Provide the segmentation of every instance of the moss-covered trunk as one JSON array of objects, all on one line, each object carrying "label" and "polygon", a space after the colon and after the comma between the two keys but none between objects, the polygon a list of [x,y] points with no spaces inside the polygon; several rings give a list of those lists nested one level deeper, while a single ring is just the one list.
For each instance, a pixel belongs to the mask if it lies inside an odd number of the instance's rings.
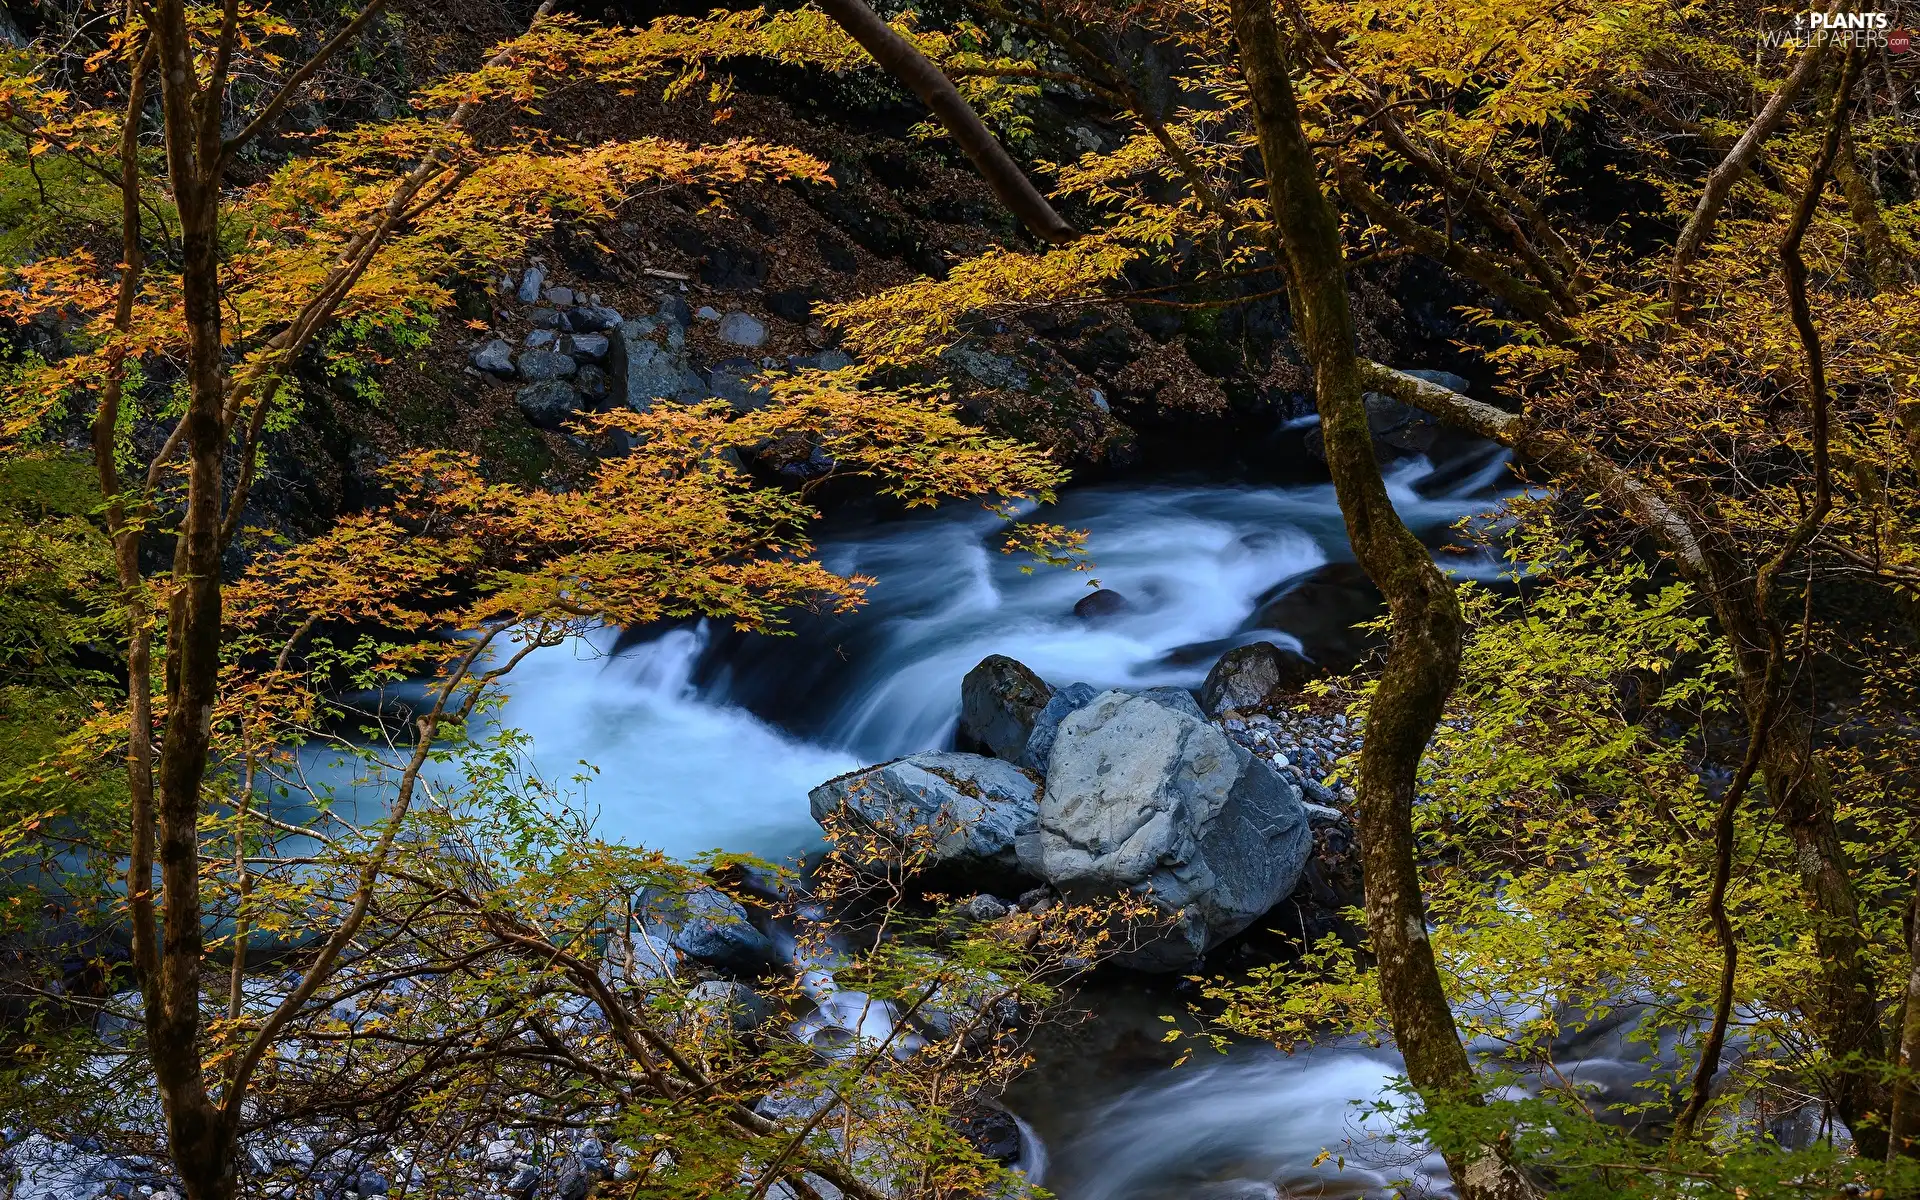
[{"label": "moss-covered trunk", "polygon": [[[1381,991],[1410,1080],[1429,1102],[1472,1102],[1478,1098],[1475,1080],[1448,1004],[1427,930],[1414,847],[1412,813],[1419,763],[1458,675],[1465,622],[1452,587],[1393,508],[1374,455],[1364,402],[1338,217],[1323,191],[1300,121],[1283,48],[1268,0],[1232,0],[1233,23],[1266,168],[1273,217],[1286,260],[1295,324],[1313,371],[1329,467],[1355,556],[1389,602],[1393,627],[1386,666],[1368,710],[1357,792],[1368,929]],[[1467,1200],[1511,1200],[1533,1190],[1495,1146],[1478,1146],[1447,1155],[1457,1185]]]}]

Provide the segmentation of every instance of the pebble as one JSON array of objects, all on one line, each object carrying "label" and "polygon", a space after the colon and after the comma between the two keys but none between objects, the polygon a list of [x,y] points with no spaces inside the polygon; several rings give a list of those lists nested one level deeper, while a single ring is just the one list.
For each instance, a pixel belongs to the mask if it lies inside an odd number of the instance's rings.
[{"label": "pebble", "polygon": [[1351,800],[1350,789],[1339,794],[1321,785],[1324,777],[1339,760],[1357,751],[1360,739],[1348,730],[1349,720],[1342,714],[1324,715],[1287,711],[1276,717],[1265,714],[1236,715],[1219,722],[1230,738],[1270,763],[1277,772],[1307,793],[1310,800]]}]

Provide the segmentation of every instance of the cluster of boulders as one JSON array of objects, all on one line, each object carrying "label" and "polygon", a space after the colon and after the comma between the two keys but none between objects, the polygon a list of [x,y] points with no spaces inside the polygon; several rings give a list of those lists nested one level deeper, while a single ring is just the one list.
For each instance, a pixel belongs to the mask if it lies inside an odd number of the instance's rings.
[{"label": "cluster of boulders", "polygon": [[[964,678],[958,750],[917,754],[831,779],[811,792],[812,812],[824,822],[848,821],[873,834],[874,853],[917,841],[930,870],[961,885],[946,918],[959,923],[991,922],[1058,903],[1133,894],[1159,911],[1115,957],[1120,966],[1148,972],[1181,972],[1291,901],[1332,911],[1358,898],[1338,877],[1356,848],[1325,773],[1358,748],[1358,732],[1341,713],[1309,714],[1294,703],[1304,666],[1290,650],[1265,642],[1234,648],[1217,663],[1198,696],[1180,687],[1097,688],[1081,682],[1055,687],[1015,660],[991,655]],[[604,963],[609,983],[642,990],[671,980],[685,1004],[674,1020],[701,1029],[759,1030],[777,1015],[754,983],[776,972],[794,972],[813,1005],[784,1031],[830,1060],[882,1043],[904,1056],[987,1011],[980,995],[933,996],[910,1015],[835,982],[836,957],[808,958],[727,891],[703,888],[642,894],[633,927]],[[297,1185],[341,1200],[389,1195],[425,1180],[405,1151],[316,1129],[278,1131],[246,1141],[244,1166],[270,1195],[292,1195]],[[592,1130],[558,1141],[502,1129],[478,1131],[455,1156],[490,1181],[484,1193],[499,1200],[583,1200],[597,1182],[630,1179],[641,1164],[609,1152]],[[161,1164],[32,1135],[4,1152],[19,1200],[174,1200]],[[828,1100],[822,1092],[788,1089],[761,1101],[760,1116],[803,1124]],[[138,1038],[138,996],[129,992],[104,1005],[100,1031],[111,1040]],[[350,1027],[382,1015],[381,1001],[362,995],[336,1005],[330,1016]],[[248,1004],[270,1009],[293,980],[263,976],[250,981]],[[569,1012],[561,1032],[599,1028],[604,1016],[584,998]],[[852,1152],[858,1166],[884,1176],[886,1163],[864,1144]],[[833,916],[808,902],[797,920],[829,923]],[[995,1154],[1010,1161],[1019,1147],[998,1130]],[[1295,919],[1289,928],[1324,931]]]},{"label": "cluster of boulders", "polygon": [[[721,312],[705,305],[695,311],[678,291],[662,290],[655,312],[630,319],[599,297],[549,280],[542,266],[534,265],[498,281],[499,296],[519,303],[505,324],[527,326],[516,344],[498,331],[472,349],[468,362],[474,371],[496,379],[520,383],[514,397],[523,414],[536,425],[553,429],[584,409],[624,406],[642,412],[659,400],[690,402],[718,396],[743,411],[765,403],[769,393],[752,381],[763,372],[806,367],[831,370],[851,365],[851,358],[836,348],[783,359],[752,354],[767,344],[770,333],[762,319],[743,311]],[[688,338],[690,327],[711,321],[716,342],[740,352],[707,366],[697,360]]]},{"label": "cluster of boulders", "polygon": [[850,773],[815,788],[810,801],[817,820],[851,820],[898,846],[913,842],[927,869],[985,892],[1039,888],[1069,900],[1100,900],[1120,893],[1144,897],[1163,917],[1116,958],[1122,966],[1150,972],[1178,972],[1258,921],[1299,886],[1315,843],[1313,824],[1340,821],[1335,795],[1310,773],[1329,763],[1336,743],[1321,736],[1283,752],[1275,719],[1262,714],[1250,720],[1241,711],[1273,706],[1300,678],[1282,649],[1263,642],[1228,654],[1202,692],[1212,712],[1184,688],[1100,689],[1080,682],[1056,688],[1014,659],[991,655],[964,678],[957,752],[924,753]]},{"label": "cluster of boulders", "polygon": [[12,1200],[99,1200],[109,1196],[124,1200],[180,1200],[180,1193],[171,1185],[160,1163],[142,1156],[106,1154],[83,1138],[68,1142],[55,1141],[38,1132],[15,1138],[13,1130],[0,1130],[0,1182],[10,1175]]}]

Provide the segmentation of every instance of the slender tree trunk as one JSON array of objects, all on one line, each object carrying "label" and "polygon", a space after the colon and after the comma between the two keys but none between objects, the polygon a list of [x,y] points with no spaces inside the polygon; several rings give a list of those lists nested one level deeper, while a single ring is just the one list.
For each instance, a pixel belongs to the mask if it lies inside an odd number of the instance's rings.
[{"label": "slender tree trunk", "polygon": [[1041,195],[946,76],[916,48],[877,15],[863,0],[821,0],[821,8],[889,74],[912,90],[930,108],[1008,210],[1018,217],[1032,234],[1052,243],[1073,242],[1078,234]]},{"label": "slender tree trunk", "polygon": [[181,224],[181,281],[188,338],[188,410],[183,420],[188,459],[186,505],[177,537],[169,598],[165,691],[167,705],[154,787],[162,908],[159,946],[147,949],[148,1046],[168,1123],[169,1152],[190,1200],[230,1200],[235,1186],[231,1128],[208,1093],[199,1042],[204,938],[199,876],[197,824],[219,682],[221,606],[219,526],[225,450],[222,321],[219,303],[219,79],[202,87],[182,0],[164,0],[149,18],[158,53],[168,170]]},{"label": "slender tree trunk", "polygon": [[1843,136],[1833,167],[1833,175],[1846,201],[1851,219],[1860,236],[1867,281],[1876,294],[1895,290],[1900,286],[1904,271],[1902,259],[1880,210],[1873,186],[1860,167],[1851,136]]},{"label": "slender tree trunk", "polygon": [[[1432,1102],[1477,1102],[1476,1082],[1442,986],[1426,923],[1414,848],[1412,813],[1419,762],[1458,675],[1465,622],[1450,584],[1392,507],[1375,458],[1364,402],[1337,214],[1321,189],[1314,160],[1302,131],[1285,55],[1268,0],[1232,0],[1233,24],[1268,177],[1270,206],[1286,258],[1294,319],[1313,372],[1328,461],[1355,555],[1390,605],[1393,632],[1386,667],[1369,708],[1358,779],[1358,830],[1362,846],[1369,937],[1394,1035],[1413,1085]],[[1448,1155],[1456,1184],[1468,1200],[1500,1200],[1532,1194],[1528,1183],[1494,1146]]]}]

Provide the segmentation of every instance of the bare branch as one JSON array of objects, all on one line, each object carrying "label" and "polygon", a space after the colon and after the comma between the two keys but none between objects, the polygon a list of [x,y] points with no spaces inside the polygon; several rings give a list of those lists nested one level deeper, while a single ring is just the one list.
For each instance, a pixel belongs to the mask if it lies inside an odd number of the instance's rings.
[{"label": "bare branch", "polygon": [[369,0],[368,4],[344,27],[291,76],[263,109],[238,133],[221,144],[220,155],[222,164],[272,125],[300,90],[323,65],[354,40],[372,19],[384,9],[387,0]]}]

